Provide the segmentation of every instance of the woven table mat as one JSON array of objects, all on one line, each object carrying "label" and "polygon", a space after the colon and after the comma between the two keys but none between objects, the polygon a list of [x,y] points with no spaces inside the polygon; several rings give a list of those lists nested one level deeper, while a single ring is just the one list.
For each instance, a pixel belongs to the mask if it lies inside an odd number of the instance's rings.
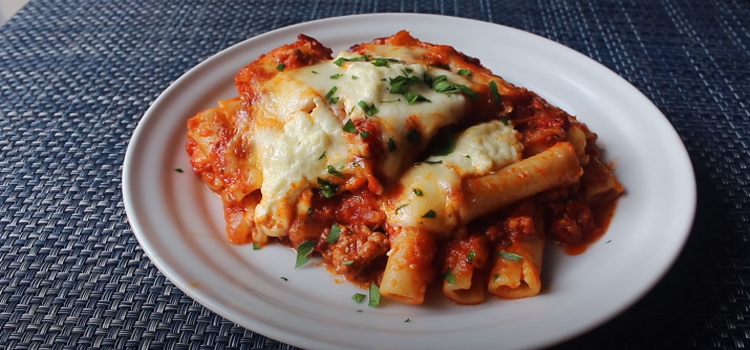
[{"label": "woven table mat", "polygon": [[694,166],[698,187],[697,217],[685,249],[665,278],[639,302],[615,319],[555,349],[732,349],[750,346],[750,179],[748,146],[750,134],[750,2],[697,0],[541,1],[251,1],[33,0],[0,29],[0,326],[0,349],[297,349],[232,323],[196,303],[166,279],[145,256],[127,223],[121,190],[121,170],[128,139],[151,102],[173,81],[196,64],[231,45],[267,31],[310,20],[350,14],[382,12],[422,12],[472,18],[525,30],[564,44],[604,64],[640,89],[667,116],[684,141]]}]

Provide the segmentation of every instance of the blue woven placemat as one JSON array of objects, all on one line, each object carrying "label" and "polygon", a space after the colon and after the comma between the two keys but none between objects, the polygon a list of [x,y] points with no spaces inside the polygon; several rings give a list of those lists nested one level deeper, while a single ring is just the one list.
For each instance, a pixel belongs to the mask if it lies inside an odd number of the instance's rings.
[{"label": "blue woven placemat", "polygon": [[694,165],[698,184],[698,217],[685,250],[667,276],[636,305],[603,326],[555,348],[560,349],[730,349],[750,346],[750,161],[750,1],[655,0],[575,1],[406,1],[229,1],[33,0],[0,29],[0,289],[0,349],[296,349],[225,320],[189,298],[166,279],[143,254],[127,222],[122,202],[120,173],[127,142],[149,104],[175,79],[198,63],[234,43],[283,26],[316,19],[349,14],[381,12],[423,12],[473,18],[526,30],[569,46],[608,66],[644,92],[668,117],[684,141]]}]

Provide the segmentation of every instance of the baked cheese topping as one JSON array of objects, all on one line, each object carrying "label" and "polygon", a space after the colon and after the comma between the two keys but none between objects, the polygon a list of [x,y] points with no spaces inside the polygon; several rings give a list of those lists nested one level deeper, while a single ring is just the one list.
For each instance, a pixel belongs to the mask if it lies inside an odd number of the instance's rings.
[{"label": "baked cheese topping", "polygon": [[[286,234],[297,209],[296,205],[302,192],[309,188],[328,184],[341,185],[348,178],[366,176],[357,160],[371,158],[374,150],[363,140],[367,136],[353,126],[363,120],[377,124],[378,141],[384,150],[376,162],[385,183],[398,181],[403,170],[427,144],[440,128],[457,122],[466,113],[468,101],[462,93],[440,93],[426,83],[424,79],[443,79],[455,84],[467,84],[466,80],[461,76],[442,69],[412,64],[393,58],[366,56],[343,52],[332,60],[280,73],[263,85],[263,97],[254,106],[255,129],[253,139],[263,179],[261,187],[262,198],[255,212],[255,222],[259,231],[267,236],[280,237]],[[400,48],[395,53],[408,54],[408,49]]]},{"label": "baked cheese topping", "polygon": [[468,128],[456,138],[453,151],[443,156],[434,156],[408,170],[402,177],[395,192],[387,202],[386,214],[389,222],[405,227],[418,227],[432,232],[447,234],[451,232],[462,222],[458,215],[459,209],[463,202],[461,195],[461,187],[462,179],[486,175],[521,160],[523,147],[520,141],[520,135],[516,130],[500,121],[491,121]]}]

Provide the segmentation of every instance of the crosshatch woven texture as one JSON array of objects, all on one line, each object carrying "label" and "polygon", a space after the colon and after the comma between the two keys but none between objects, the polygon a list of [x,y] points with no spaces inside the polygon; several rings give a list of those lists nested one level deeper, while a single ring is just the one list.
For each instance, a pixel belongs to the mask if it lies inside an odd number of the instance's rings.
[{"label": "crosshatch woven texture", "polygon": [[0,349],[296,349],[230,322],[196,303],[167,280],[144,255],[127,223],[121,191],[121,170],[128,139],[151,102],[173,81],[196,64],[227,47],[264,32],[301,22],[340,15],[381,12],[422,12],[472,18],[522,29],[564,44],[604,64],[643,91],[669,119],[683,139],[694,165],[698,184],[698,213],[687,247],[665,278],[643,299],[620,316],[582,336],[559,345],[555,349],[732,349],[750,346],[750,179],[748,145],[750,134],[750,2],[743,0],[492,1],[407,1],[373,0],[245,1],[33,0],[0,29],[0,308]]}]

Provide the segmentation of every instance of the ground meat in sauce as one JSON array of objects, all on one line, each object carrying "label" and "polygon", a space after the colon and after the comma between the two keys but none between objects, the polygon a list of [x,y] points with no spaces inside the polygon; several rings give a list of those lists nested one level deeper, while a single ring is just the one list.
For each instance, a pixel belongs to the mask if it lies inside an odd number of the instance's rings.
[{"label": "ground meat in sauce", "polygon": [[342,229],[340,236],[336,243],[330,244],[329,248],[324,254],[324,256],[336,273],[347,275],[355,275],[360,271],[365,269],[378,258],[384,256],[390,248],[388,236],[382,232],[372,230],[365,225],[359,224],[357,225],[350,225]]}]

